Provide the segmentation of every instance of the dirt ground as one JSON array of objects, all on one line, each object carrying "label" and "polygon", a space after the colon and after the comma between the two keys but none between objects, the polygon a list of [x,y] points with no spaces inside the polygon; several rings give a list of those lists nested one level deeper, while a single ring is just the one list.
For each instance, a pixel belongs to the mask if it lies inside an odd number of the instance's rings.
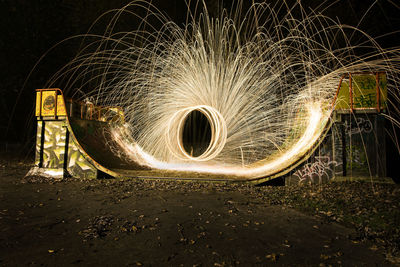
[{"label": "dirt ground", "polygon": [[101,266],[245,266],[253,265],[302,266],[399,266],[398,256],[400,215],[399,210],[400,186],[395,184],[373,185],[366,183],[333,183],[325,185],[294,187],[257,187],[241,184],[176,182],[172,181],[114,180],[83,181],[70,179],[59,182],[35,177],[23,178],[32,164],[30,159],[21,160],[2,156],[0,163],[0,266],[62,266],[66,265]]}]

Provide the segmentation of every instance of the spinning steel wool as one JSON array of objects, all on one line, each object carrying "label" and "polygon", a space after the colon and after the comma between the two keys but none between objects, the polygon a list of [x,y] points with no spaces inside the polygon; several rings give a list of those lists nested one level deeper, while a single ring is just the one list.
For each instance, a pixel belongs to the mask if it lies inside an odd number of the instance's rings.
[{"label": "spinning steel wool", "polygon": [[[381,49],[374,39],[355,28],[343,25],[317,12],[306,12],[299,3],[287,10],[284,18],[277,15],[286,5],[255,4],[244,14],[239,2],[230,14],[225,10],[217,17],[212,17],[205,7],[200,11],[190,12],[186,24],[182,27],[169,20],[153,6],[142,1],[134,1],[116,12],[103,36],[85,35],[87,41],[75,59],[58,72],[51,80],[49,85],[63,85],[64,93],[97,106],[118,106],[124,111],[124,122],[110,122],[110,136],[122,149],[117,154],[141,165],[155,169],[234,175],[250,178],[269,176],[296,164],[315,146],[330,126],[331,114],[337,104],[345,100],[335,97],[340,79],[344,73],[384,71],[390,81],[387,88],[390,98],[396,101],[395,95],[399,83],[400,55],[398,48],[387,50]],[[141,20],[142,24],[133,32],[112,32],[121,15],[139,9],[145,10],[146,14]],[[301,18],[292,17],[292,10],[300,10]],[[364,53],[359,54],[360,47]]]}]

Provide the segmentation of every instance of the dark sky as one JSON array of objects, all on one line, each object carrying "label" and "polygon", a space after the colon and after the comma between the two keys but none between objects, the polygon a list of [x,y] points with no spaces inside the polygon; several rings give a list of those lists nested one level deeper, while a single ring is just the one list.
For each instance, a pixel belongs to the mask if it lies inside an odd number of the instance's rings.
[{"label": "dark sky", "polygon": [[[58,42],[73,35],[85,33],[93,21],[107,10],[114,8],[118,8],[131,1],[121,0],[0,0],[0,24],[1,30],[0,49],[1,53],[0,68],[0,75],[2,83],[0,87],[0,143],[11,141],[20,142],[34,137],[34,118],[30,117],[34,106],[34,89],[42,88],[51,75],[60,67],[68,62],[77,51],[80,42],[70,42],[59,47],[47,56],[29,78],[23,88],[24,83],[35,64],[46,51]],[[373,36],[400,30],[400,3],[396,0],[378,0],[373,9],[359,27]],[[324,14],[338,19],[345,24],[356,25],[373,1],[367,0],[343,0],[336,3]],[[152,0],[153,4],[178,23],[184,24],[186,5],[184,0]],[[399,46],[400,40],[399,33],[379,40],[384,47]],[[217,0],[205,0],[212,14],[217,14],[216,9],[222,6],[229,8],[232,1],[225,1],[223,4]],[[120,24],[121,29],[134,29],[137,21],[125,19]],[[304,9],[315,8],[323,1],[305,0],[302,2]],[[100,23],[94,31],[102,32],[104,24]],[[245,0],[245,6],[250,4],[252,0]],[[295,0],[287,0],[289,7]],[[8,123],[12,113],[13,115],[11,124]],[[270,4],[278,1],[269,0]],[[16,103],[16,108],[14,113],[13,109]]]}]

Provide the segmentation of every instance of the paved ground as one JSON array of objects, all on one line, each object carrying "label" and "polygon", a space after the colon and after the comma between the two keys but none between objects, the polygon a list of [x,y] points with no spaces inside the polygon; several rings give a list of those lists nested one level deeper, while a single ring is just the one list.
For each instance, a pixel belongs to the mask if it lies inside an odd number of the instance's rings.
[{"label": "paved ground", "polygon": [[[362,233],[346,221],[346,214],[334,216],[335,211],[311,212],[307,205],[293,205],[293,196],[297,194],[299,203],[321,194],[321,187],[307,187],[296,189],[286,187],[254,187],[246,185],[208,183],[106,180],[88,181],[67,180],[62,182],[48,181],[37,177],[23,178],[29,167],[29,162],[12,159],[3,159],[0,164],[0,266],[38,265],[51,266],[73,265],[132,266],[230,266],[267,265],[290,266],[391,266],[396,263],[396,239],[387,241],[381,236],[382,242],[377,238],[362,238]],[[400,190],[398,184],[380,189],[395,197],[383,199],[383,203],[388,200],[398,209]],[[399,222],[399,213],[393,210],[389,221],[393,223]],[[398,227],[394,226],[387,231],[396,231]]]}]

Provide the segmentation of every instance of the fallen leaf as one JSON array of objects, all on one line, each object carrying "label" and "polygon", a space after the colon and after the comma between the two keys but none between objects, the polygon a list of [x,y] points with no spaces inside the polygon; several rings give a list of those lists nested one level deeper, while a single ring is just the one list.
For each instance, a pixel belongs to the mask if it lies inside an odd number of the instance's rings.
[{"label": "fallen leaf", "polygon": [[278,256],[277,254],[273,253],[271,254],[269,254],[265,256],[267,259],[271,259],[270,260],[275,262],[277,260]]},{"label": "fallen leaf", "polygon": [[374,245],[369,248],[369,249],[374,251],[378,250],[378,247],[375,245]]}]

